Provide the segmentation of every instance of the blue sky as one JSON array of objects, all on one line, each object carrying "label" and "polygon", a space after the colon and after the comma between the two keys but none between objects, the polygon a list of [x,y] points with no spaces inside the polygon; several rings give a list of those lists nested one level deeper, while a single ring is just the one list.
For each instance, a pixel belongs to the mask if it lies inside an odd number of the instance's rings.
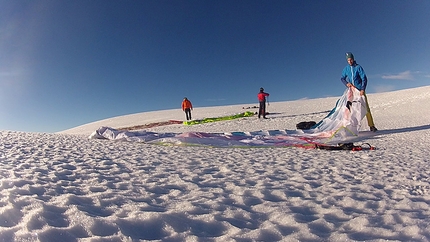
[{"label": "blue sky", "polygon": [[369,80],[367,94],[430,85],[430,1],[426,0],[369,0],[361,1],[339,0],[322,1],[316,0],[144,0],[138,1],[88,0],[0,0],[0,130],[9,130],[33,132],[55,132],[107,118],[141,112],[179,108],[183,97],[188,97],[195,107],[202,107],[257,103],[256,95],[261,86],[269,93],[271,102],[342,95],[344,88],[339,75],[346,64],[345,51],[353,52],[357,61],[365,70]]}]

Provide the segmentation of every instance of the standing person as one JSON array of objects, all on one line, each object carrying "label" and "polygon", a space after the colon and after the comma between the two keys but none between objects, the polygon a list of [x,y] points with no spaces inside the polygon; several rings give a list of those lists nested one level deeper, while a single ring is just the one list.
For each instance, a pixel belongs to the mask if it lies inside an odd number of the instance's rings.
[{"label": "standing person", "polygon": [[348,65],[342,70],[341,80],[348,88],[353,87],[357,88],[360,92],[360,95],[364,96],[366,102],[367,108],[366,118],[371,131],[375,132],[378,130],[375,126],[368,101],[365,92],[367,85],[367,77],[365,73],[363,68],[358,64],[356,62],[352,53],[347,51],[346,58]]},{"label": "standing person", "polygon": [[187,120],[191,120],[192,119],[191,116],[191,110],[193,109],[192,104],[189,100],[185,97],[182,103],[182,109],[185,113],[186,114],[186,118]]},{"label": "standing person", "polygon": [[266,117],[266,96],[269,96],[269,94],[264,92],[264,88],[260,88],[260,92],[258,94],[259,106],[258,119],[262,115],[264,119],[268,119]]}]

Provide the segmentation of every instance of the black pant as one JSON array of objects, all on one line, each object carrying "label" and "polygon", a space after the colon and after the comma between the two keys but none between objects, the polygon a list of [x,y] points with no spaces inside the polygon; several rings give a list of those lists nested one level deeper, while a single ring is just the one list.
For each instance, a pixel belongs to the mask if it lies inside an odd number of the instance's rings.
[{"label": "black pant", "polygon": [[187,108],[183,111],[185,111],[186,117],[187,120],[191,120],[192,119],[191,116],[191,109],[189,108]]},{"label": "black pant", "polygon": [[258,117],[259,119],[262,114],[264,119],[265,117],[266,119],[266,101],[260,101],[259,104],[259,108]]}]

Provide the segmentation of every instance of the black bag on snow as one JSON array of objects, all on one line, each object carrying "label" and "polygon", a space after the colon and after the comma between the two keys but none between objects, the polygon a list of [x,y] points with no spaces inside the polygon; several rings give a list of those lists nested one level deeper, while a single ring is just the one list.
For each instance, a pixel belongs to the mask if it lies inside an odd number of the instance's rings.
[{"label": "black bag on snow", "polygon": [[296,128],[298,129],[305,130],[312,129],[310,128],[316,124],[316,122],[314,121],[304,121],[306,122],[301,122],[297,124],[296,123]]},{"label": "black bag on snow", "polygon": [[333,146],[320,144],[315,144],[315,148],[317,149],[332,150],[352,150],[356,147],[359,147],[354,145],[353,143],[344,143],[342,144],[338,144],[337,146]]},{"label": "black bag on snow", "polygon": [[344,143],[340,144],[336,145],[338,146],[333,146],[321,144],[315,144],[315,148],[317,149],[328,150],[349,150],[353,151],[368,150],[375,150],[376,148],[372,146],[368,143],[364,143],[360,145],[355,145],[352,143]]}]

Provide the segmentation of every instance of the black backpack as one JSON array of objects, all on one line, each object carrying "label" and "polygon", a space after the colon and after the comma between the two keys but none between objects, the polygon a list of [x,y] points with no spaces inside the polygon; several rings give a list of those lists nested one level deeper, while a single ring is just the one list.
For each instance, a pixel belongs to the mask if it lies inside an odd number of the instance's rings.
[{"label": "black backpack", "polygon": [[296,128],[299,129],[303,130],[307,130],[312,128],[312,126],[316,125],[316,122],[314,121],[304,121],[306,122],[301,122],[297,124],[296,123]]}]

